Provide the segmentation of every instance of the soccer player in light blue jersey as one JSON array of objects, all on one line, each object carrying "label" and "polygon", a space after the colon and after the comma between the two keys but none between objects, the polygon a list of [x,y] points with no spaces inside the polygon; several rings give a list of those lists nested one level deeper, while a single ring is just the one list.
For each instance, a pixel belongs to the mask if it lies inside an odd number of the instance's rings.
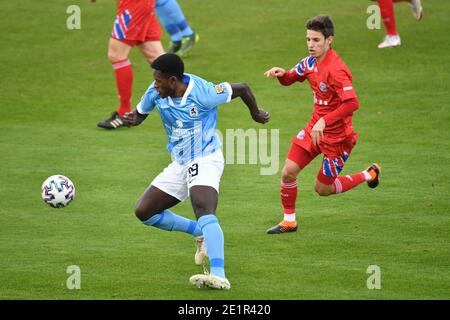
[{"label": "soccer player in light blue jersey", "polygon": [[[138,201],[135,211],[136,215],[143,224],[170,231],[178,231],[192,234],[197,240],[196,264],[202,264],[207,252],[210,264],[210,274],[198,274],[191,277],[190,282],[198,287],[208,287],[218,289],[230,289],[230,284],[225,275],[224,266],[224,236],[216,215],[220,179],[224,168],[224,160],[216,130],[218,105],[224,104],[237,97],[241,98],[248,108],[254,121],[264,124],[269,121],[269,113],[258,108],[255,98],[249,86],[244,83],[236,84],[225,82],[216,85],[192,74],[184,73],[184,64],[181,58],[175,54],[166,53],[157,58],[152,64],[154,80],[133,112],[126,114],[125,119],[128,125],[135,126],[143,122],[154,109],[158,110],[168,137],[167,148],[174,161],[154,179]],[[197,221],[187,219],[174,213],[169,209],[188,197],[190,197]]]},{"label": "soccer player in light blue jersey", "polygon": [[176,53],[182,56],[192,49],[192,48],[199,38],[197,34],[191,29],[177,1],[175,0],[156,0],[156,13],[161,23],[170,36],[171,40],[171,44],[167,51],[169,53]]}]

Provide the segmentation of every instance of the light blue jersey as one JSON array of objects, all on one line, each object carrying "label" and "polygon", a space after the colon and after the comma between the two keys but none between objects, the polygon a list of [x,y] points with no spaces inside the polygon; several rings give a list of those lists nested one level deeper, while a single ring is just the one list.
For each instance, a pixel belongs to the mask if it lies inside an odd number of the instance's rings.
[{"label": "light blue jersey", "polygon": [[217,118],[217,106],[221,104],[228,103],[231,99],[232,93],[232,89],[229,83],[225,82],[216,85],[192,74],[184,74],[183,80],[188,86],[184,96],[179,98],[161,98],[154,86],[154,81],[149,87],[136,108],[140,114],[149,114],[156,107],[159,112],[168,137],[167,149],[175,160],[180,164],[185,164],[197,158],[211,154],[220,148],[220,139],[216,132]]}]

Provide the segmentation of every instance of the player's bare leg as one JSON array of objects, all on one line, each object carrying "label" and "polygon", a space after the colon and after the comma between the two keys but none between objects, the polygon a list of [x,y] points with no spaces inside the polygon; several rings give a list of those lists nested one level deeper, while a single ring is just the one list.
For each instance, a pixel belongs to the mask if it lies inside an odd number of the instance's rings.
[{"label": "player's bare leg", "polygon": [[224,239],[222,230],[215,215],[218,201],[218,193],[213,187],[207,186],[194,186],[189,189],[192,206],[197,217],[205,239],[206,248],[208,252],[210,263],[210,273],[193,275],[190,279],[190,283],[200,288],[205,287],[216,289],[230,289],[230,284],[225,276],[224,267]]},{"label": "player's bare leg", "polygon": [[113,38],[110,38],[108,46],[108,58],[111,63],[114,63],[121,60],[126,59],[127,59],[132,48],[131,46],[123,42]]},{"label": "player's bare leg", "polygon": [[181,201],[174,197],[164,192],[156,187],[152,185],[145,190],[143,194],[138,201],[135,208],[135,214],[138,219],[142,221],[146,221],[156,214],[163,212],[163,211],[172,207],[179,203]]},{"label": "player's bare leg", "polygon": [[176,214],[168,209],[180,202],[180,200],[163,191],[157,187],[151,185],[144,193],[139,200],[135,209],[135,213],[138,219],[145,225],[168,231],[177,231],[187,233],[196,237],[202,236],[201,230],[196,221],[185,218]]},{"label": "player's bare leg", "polygon": [[265,232],[268,234],[277,234],[291,232],[295,232],[298,227],[295,215],[295,206],[297,195],[297,191],[298,187],[297,182],[297,177],[301,170],[297,163],[289,159],[286,159],[285,164],[282,170],[281,192],[280,192],[282,204],[283,204],[284,216],[283,220],[278,224],[272,227]]},{"label": "player's bare leg", "polygon": [[97,126],[106,129],[114,129],[125,126],[122,116],[127,112],[131,111],[131,97],[132,91],[133,73],[131,63],[128,58],[128,56],[132,48],[131,46],[114,38],[110,38],[108,49],[108,57],[114,69],[118,93],[120,98],[120,107],[112,113],[111,117],[98,123]]},{"label": "player's bare leg", "polygon": [[148,41],[142,43],[138,45],[138,47],[145,57],[149,63],[152,63],[156,58],[165,53],[161,43],[160,41]]},{"label": "player's bare leg", "polygon": [[334,184],[328,185],[316,180],[315,184],[314,189],[320,196],[327,196],[335,193],[335,189]]}]

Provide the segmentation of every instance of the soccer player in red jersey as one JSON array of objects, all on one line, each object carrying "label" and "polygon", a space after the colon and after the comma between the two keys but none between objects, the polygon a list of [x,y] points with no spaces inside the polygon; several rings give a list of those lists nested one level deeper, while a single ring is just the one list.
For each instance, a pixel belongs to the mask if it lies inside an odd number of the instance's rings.
[{"label": "soccer player in red jersey", "polygon": [[265,76],[276,78],[282,85],[287,86],[297,82],[308,81],[314,94],[314,106],[312,117],[304,128],[300,130],[293,140],[282,171],[281,192],[281,199],[284,212],[284,219],[277,225],[267,230],[267,234],[276,234],[297,231],[297,224],[295,213],[298,183],[297,177],[301,170],[307,166],[318,154],[323,154],[323,161],[316,179],[315,190],[319,195],[324,196],[345,192],[367,181],[370,188],[375,188],[379,183],[380,166],[375,163],[362,172],[344,176],[339,176],[358,138],[352,127],[352,115],[359,107],[358,99],[352,84],[352,76],[346,65],[331,46],[334,34],[334,26],[329,16],[318,16],[308,21],[306,25],[307,32],[306,36],[307,44],[310,56],[303,59],[290,71],[279,67],[274,67],[265,72]]},{"label": "soccer player in red jersey", "polygon": [[153,62],[159,56],[165,52],[160,41],[161,31],[155,13],[155,0],[118,0],[117,5],[118,10],[117,13],[108,47],[108,57],[115,71],[116,84],[120,100],[120,104],[117,110],[113,112],[111,117],[97,124],[99,127],[107,129],[115,129],[125,125],[123,118],[124,114],[131,111],[131,104],[133,73],[131,63],[128,56],[133,47],[137,46],[149,63]]},{"label": "soccer player in red jersey", "polygon": [[421,4],[421,0],[377,0],[380,10],[381,16],[383,20],[386,30],[386,35],[384,39],[378,46],[379,49],[400,46],[401,44],[401,40],[399,35],[397,31],[394,10],[394,3],[401,2],[406,2],[410,3],[413,16],[419,21],[423,15],[423,9]]}]

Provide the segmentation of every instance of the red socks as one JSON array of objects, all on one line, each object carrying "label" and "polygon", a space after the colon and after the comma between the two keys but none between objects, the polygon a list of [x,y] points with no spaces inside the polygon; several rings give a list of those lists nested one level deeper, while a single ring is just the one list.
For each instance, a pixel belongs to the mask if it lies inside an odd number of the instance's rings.
[{"label": "red socks", "polygon": [[366,181],[366,177],[365,177],[364,173],[359,173],[357,174],[350,175],[344,176],[338,176],[334,182],[335,190],[336,194],[345,192],[353,188]]},{"label": "red socks", "polygon": [[394,8],[394,4],[393,0],[377,0],[378,4],[380,8],[381,16],[383,20],[386,30],[387,35],[392,36],[394,36],[398,34],[397,32],[395,19]]},{"label": "red socks", "polygon": [[288,214],[295,214],[295,209],[297,194],[297,186],[298,188],[297,180],[296,180],[292,182],[288,182],[282,181],[281,184],[281,200],[285,215]]},{"label": "red socks", "polygon": [[131,63],[129,59],[125,59],[112,63],[115,73],[117,87],[120,99],[120,106],[117,111],[119,116],[123,116],[127,112],[131,111],[131,101],[132,89],[133,75]]}]

